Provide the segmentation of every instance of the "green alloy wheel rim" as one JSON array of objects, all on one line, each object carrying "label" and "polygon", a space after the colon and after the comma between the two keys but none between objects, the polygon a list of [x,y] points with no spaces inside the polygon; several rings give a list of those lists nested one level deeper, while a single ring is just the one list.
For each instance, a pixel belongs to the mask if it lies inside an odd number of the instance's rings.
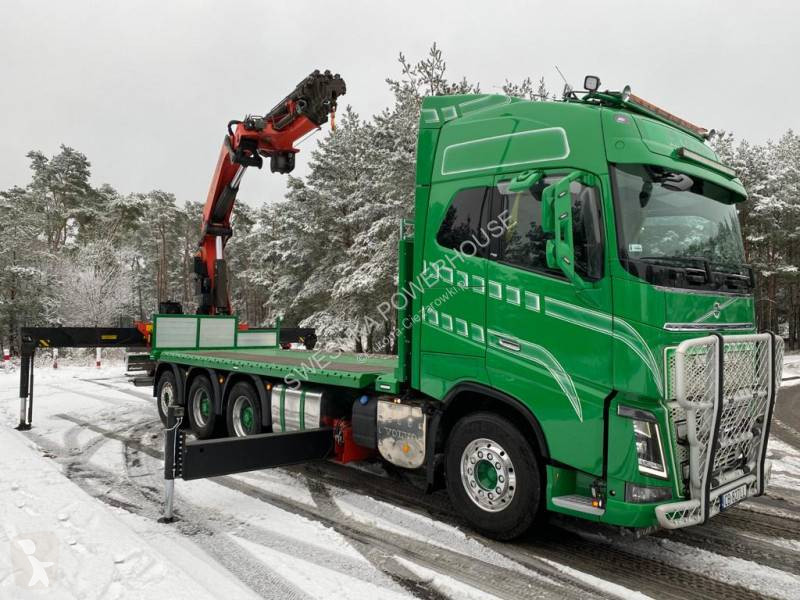
[{"label": "green alloy wheel rim", "polygon": [[249,435],[254,432],[255,418],[255,412],[250,398],[244,395],[240,395],[234,400],[234,404],[232,409],[234,434],[238,437],[243,437]]},{"label": "green alloy wheel rim", "polygon": [[192,406],[193,416],[196,424],[200,427],[204,427],[208,422],[210,414],[210,410],[211,404],[209,395],[205,389],[198,389],[195,394]]}]

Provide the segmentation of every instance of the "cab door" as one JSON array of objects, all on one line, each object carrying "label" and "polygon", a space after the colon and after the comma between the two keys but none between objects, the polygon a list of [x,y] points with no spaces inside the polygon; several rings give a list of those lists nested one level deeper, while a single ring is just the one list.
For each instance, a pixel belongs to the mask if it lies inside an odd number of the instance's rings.
[{"label": "cab door", "polygon": [[602,474],[604,398],[611,392],[612,350],[611,287],[605,273],[600,189],[575,182],[571,184],[575,270],[585,282],[581,287],[571,283],[560,270],[547,267],[547,235],[542,228],[542,191],[568,173],[550,173],[523,192],[508,192],[509,174],[495,179],[491,217],[506,224],[490,247],[486,287],[486,366],[492,386],[507,393],[529,407],[542,426],[552,459],[597,475]]},{"label": "cab door", "polygon": [[485,365],[485,285],[487,264],[488,240],[482,232],[492,203],[493,176],[485,176],[458,181],[435,184],[432,188],[425,234],[425,246],[423,256],[421,319],[420,387],[422,391],[440,399],[459,381],[473,381],[488,383]]}]

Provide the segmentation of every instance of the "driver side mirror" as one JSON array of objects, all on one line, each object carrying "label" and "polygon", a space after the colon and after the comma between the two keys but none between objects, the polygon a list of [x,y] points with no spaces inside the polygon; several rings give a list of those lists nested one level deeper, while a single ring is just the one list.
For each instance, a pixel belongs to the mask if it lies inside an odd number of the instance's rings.
[{"label": "driver side mirror", "polygon": [[553,239],[547,240],[546,251],[547,266],[552,269],[560,269],[571,283],[581,289],[589,285],[575,272],[575,250],[573,238],[572,197],[570,187],[573,182],[579,182],[592,187],[596,186],[596,180],[594,176],[583,171],[573,171],[568,175],[545,189],[542,194],[542,230],[553,235]]}]

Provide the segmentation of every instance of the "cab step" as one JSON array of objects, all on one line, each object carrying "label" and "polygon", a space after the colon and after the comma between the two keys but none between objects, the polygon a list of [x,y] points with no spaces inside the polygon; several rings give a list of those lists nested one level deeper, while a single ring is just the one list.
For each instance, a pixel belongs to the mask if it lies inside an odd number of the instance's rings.
[{"label": "cab step", "polygon": [[594,499],[590,497],[572,494],[552,498],[552,503],[556,506],[563,508],[597,516],[601,516],[605,513],[605,508],[596,507],[592,505]]}]

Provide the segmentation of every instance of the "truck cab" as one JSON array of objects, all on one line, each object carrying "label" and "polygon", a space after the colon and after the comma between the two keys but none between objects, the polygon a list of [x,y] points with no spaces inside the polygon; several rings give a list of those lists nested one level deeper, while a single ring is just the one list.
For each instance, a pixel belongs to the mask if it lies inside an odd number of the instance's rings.
[{"label": "truck cab", "polygon": [[[408,363],[409,385],[442,404],[430,428],[451,495],[474,526],[505,537],[520,529],[503,523],[505,511],[527,527],[542,508],[620,526],[674,528],[700,523],[742,498],[763,493],[769,471],[764,456],[780,367],[781,339],[755,331],[752,270],[746,264],[736,208],[747,196],[734,171],[719,162],[700,129],[626,92],[594,92],[562,102],[537,102],[496,95],[430,97],[423,101],[419,128],[414,235],[409,237],[409,267],[399,281],[413,298]],[[519,441],[502,431],[512,425],[532,450],[511,450]],[[486,414],[500,417],[501,427],[485,427]],[[522,494],[531,506],[522,512],[513,500]]]}]

